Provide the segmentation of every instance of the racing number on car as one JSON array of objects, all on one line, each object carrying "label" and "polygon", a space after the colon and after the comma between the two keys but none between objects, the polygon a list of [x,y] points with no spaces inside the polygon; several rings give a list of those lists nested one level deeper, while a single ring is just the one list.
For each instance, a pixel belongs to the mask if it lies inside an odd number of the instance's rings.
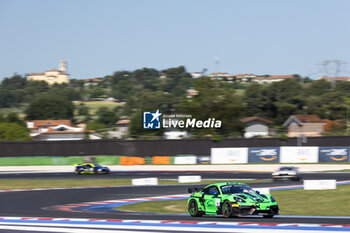
[{"label": "racing number on car", "polygon": [[220,207],[220,200],[221,199],[217,198],[215,200],[216,207]]}]

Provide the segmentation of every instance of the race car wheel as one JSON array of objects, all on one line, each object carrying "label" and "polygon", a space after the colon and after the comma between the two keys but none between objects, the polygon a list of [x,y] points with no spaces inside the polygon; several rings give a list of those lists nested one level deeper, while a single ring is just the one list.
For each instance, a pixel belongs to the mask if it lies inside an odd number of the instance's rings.
[{"label": "race car wheel", "polygon": [[76,168],[75,172],[79,175],[81,174],[81,173],[80,169]]},{"label": "race car wheel", "polygon": [[98,171],[96,167],[94,169],[94,174],[98,174]]},{"label": "race car wheel", "polygon": [[228,218],[232,216],[233,209],[232,206],[231,202],[227,200],[225,200],[222,206],[222,213],[225,218]]},{"label": "race car wheel", "polygon": [[192,199],[189,204],[188,206],[188,210],[191,216],[194,217],[200,217],[203,215],[199,212],[198,207],[198,205],[196,201]]}]

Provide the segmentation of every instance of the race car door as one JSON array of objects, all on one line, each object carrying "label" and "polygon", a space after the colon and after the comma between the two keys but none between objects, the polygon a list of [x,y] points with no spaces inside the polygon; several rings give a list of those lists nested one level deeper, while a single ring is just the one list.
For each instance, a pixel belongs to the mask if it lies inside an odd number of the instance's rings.
[{"label": "race car door", "polygon": [[217,187],[215,186],[211,186],[204,190],[204,194],[205,192],[203,199],[204,199],[204,203],[206,210],[206,212],[209,212],[215,214],[219,206],[220,208],[220,197],[218,197],[219,191]]}]

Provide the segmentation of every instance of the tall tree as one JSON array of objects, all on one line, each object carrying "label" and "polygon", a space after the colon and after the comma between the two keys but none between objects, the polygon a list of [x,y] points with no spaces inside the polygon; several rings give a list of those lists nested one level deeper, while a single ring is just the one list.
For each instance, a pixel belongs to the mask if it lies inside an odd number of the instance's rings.
[{"label": "tall tree", "polygon": [[52,95],[45,95],[40,97],[39,97],[32,102],[30,104],[25,111],[26,115],[26,119],[32,120],[36,120],[59,119],[73,119],[74,106],[73,103],[64,97]]},{"label": "tall tree", "polygon": [[22,126],[17,123],[10,123],[0,122],[0,141],[21,141],[26,140],[24,141],[31,140],[28,130],[23,126]]},{"label": "tall tree", "polygon": [[235,94],[233,89],[228,87],[227,84],[207,78],[194,80],[194,88],[200,93],[192,98],[184,98],[181,110],[185,113],[190,114],[198,120],[206,120],[209,118],[214,118],[222,121],[222,127],[218,129],[193,129],[192,133],[196,135],[201,136],[208,134],[216,134],[224,136],[235,136],[243,134],[243,126],[240,121],[241,118],[245,116],[245,106],[241,98]]}]

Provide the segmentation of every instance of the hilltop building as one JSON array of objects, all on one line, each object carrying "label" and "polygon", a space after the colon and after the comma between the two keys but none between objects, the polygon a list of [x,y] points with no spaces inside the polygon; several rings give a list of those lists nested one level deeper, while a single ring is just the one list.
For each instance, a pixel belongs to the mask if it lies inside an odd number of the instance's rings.
[{"label": "hilltop building", "polygon": [[275,123],[271,121],[260,117],[254,116],[250,117],[247,117],[240,120],[245,126],[244,132],[245,130],[244,137],[247,138],[258,137],[262,137],[271,136],[273,132],[272,128],[269,128]]},{"label": "hilltop building", "polygon": [[288,137],[298,137],[302,136],[311,137],[319,137],[324,131],[324,126],[327,124],[322,119],[317,116],[318,115],[312,114],[314,115],[293,115],[289,116],[287,120],[284,122],[283,127],[287,127],[288,129]]},{"label": "hilltop building", "polygon": [[276,82],[279,82],[287,79],[291,79],[296,78],[292,75],[268,75],[266,76],[260,76],[255,78],[254,81],[255,82],[261,84],[268,84]]},{"label": "hilltop building", "polygon": [[328,77],[325,76],[317,78],[320,80],[325,80],[329,82],[335,83],[341,81],[350,81],[350,77],[342,76],[344,77]]},{"label": "hilltop building", "polygon": [[59,68],[60,69],[50,69],[43,73],[29,73],[27,76],[27,80],[30,81],[44,81],[48,83],[49,85],[58,84],[69,83],[69,75],[66,71],[67,65],[66,61],[63,59],[60,61]]},{"label": "hilltop building", "polygon": [[74,140],[83,140],[85,136],[86,130],[82,128],[72,126],[71,121],[69,120],[32,120],[30,121],[26,121],[27,128],[30,132],[30,136],[35,140],[43,141]]}]

